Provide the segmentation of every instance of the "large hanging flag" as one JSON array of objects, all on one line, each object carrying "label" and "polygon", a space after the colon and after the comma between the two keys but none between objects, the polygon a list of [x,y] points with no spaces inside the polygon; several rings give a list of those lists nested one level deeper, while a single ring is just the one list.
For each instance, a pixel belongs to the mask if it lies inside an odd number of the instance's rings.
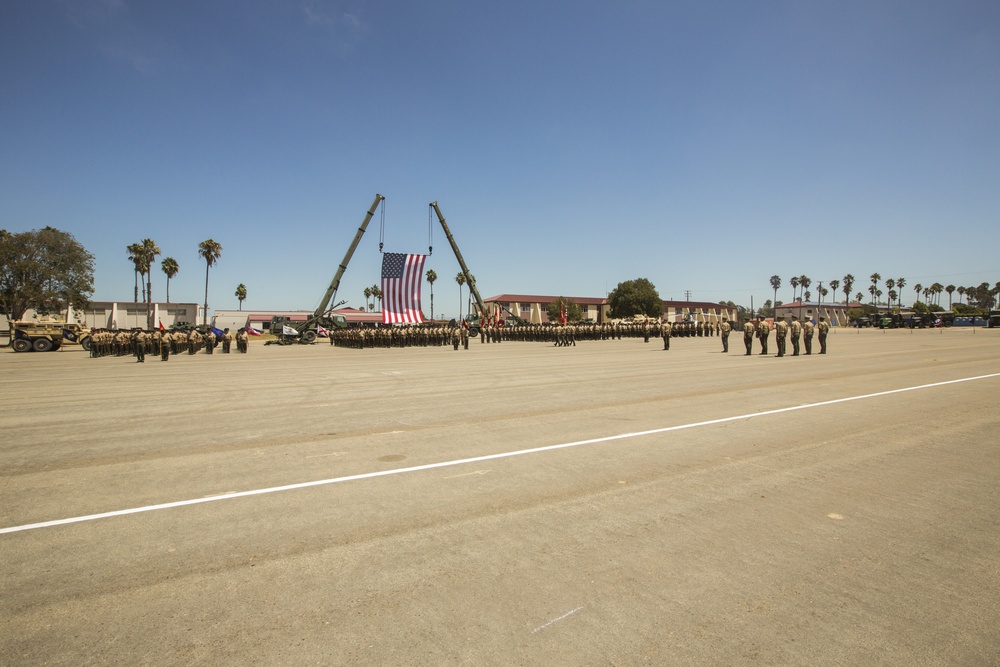
[{"label": "large hanging flag", "polygon": [[394,253],[384,253],[382,267],[382,291],[383,323],[422,323],[424,319],[421,309],[421,284],[423,277],[423,266],[427,255]]}]

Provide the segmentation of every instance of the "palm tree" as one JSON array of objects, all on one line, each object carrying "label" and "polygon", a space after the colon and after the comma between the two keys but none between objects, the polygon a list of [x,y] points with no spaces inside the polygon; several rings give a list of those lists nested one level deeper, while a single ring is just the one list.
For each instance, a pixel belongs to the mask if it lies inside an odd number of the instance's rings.
[{"label": "palm tree", "polygon": [[949,296],[949,305],[948,309],[951,310],[952,308],[952,296],[956,289],[956,285],[950,284],[945,287],[945,291]]},{"label": "palm tree", "polygon": [[431,315],[430,319],[433,320],[434,318],[433,295],[433,284],[436,280],[437,276],[436,272],[432,269],[428,269],[425,275],[426,279],[430,286],[430,305]]},{"label": "palm tree", "polygon": [[[808,289],[811,284],[811,280],[807,275],[803,275],[799,277],[799,284],[803,291]],[[804,298],[804,294],[803,297],[807,302],[809,300]]]},{"label": "palm tree", "polygon": [[803,297],[805,302],[808,303],[811,297],[811,292],[807,290],[804,293]]},{"label": "palm tree", "polygon": [[877,273],[873,273],[870,277],[872,284],[872,288],[869,289],[869,291],[872,295],[873,299],[873,305],[875,305],[875,294],[878,290],[878,283],[881,279],[881,275]]},{"label": "palm tree", "polygon": [[[371,287],[372,298],[379,300],[379,311],[382,307],[382,297],[383,293],[379,285],[376,284]],[[373,304],[374,307],[374,301]]]},{"label": "palm tree", "polygon": [[863,293],[858,291],[855,295],[855,300],[860,303],[862,301],[863,297]]},{"label": "palm tree", "polygon": [[919,300],[922,289],[923,291],[923,286],[919,283],[917,283],[913,288],[916,294],[916,300]]},{"label": "palm tree", "polygon": [[966,288],[964,286],[960,286],[955,290],[959,293],[960,297],[960,303],[963,296],[964,296],[966,292]]},{"label": "palm tree", "polygon": [[891,308],[895,292],[894,288],[895,288],[896,283],[893,278],[889,278],[884,282],[888,292],[889,297],[888,306]]},{"label": "palm tree", "polygon": [[466,279],[464,273],[459,272],[455,279],[460,289],[460,296],[459,305],[460,303],[459,321],[463,320],[462,319],[462,286],[466,283]]},{"label": "palm tree", "polygon": [[799,282],[799,276],[794,276],[790,279],[790,283],[793,288],[793,303],[796,299],[796,295]]},{"label": "palm tree", "polygon": [[134,271],[134,302],[139,303],[139,281],[140,267],[142,260],[143,248],[141,243],[134,243],[127,246],[128,260],[133,263]]},{"label": "palm tree", "polygon": [[363,291],[365,298],[365,305],[367,310],[372,310],[372,307],[369,306],[369,302],[372,296],[372,287],[366,287]]},{"label": "palm tree", "polygon": [[169,281],[179,272],[179,266],[175,259],[171,257],[165,257],[161,263],[161,268],[166,275],[167,279],[166,288],[166,302],[169,303]]},{"label": "palm tree", "polygon": [[[778,288],[780,288],[782,280],[779,275],[772,275],[770,279],[770,284],[774,291],[773,305],[777,303],[777,299],[776,296]],[[776,306],[774,306],[774,311],[773,315],[776,319]]]},{"label": "palm tree", "polygon": [[935,298],[935,304],[939,306],[940,299],[940,295],[944,290],[944,286],[936,281],[930,288],[931,293]]},{"label": "palm tree", "polygon": [[211,239],[207,239],[199,244],[199,254],[206,262],[206,276],[205,295],[203,315],[203,325],[207,326],[208,296],[209,270],[221,256],[222,246],[217,242]]},{"label": "palm tree", "polygon": [[143,252],[143,267],[146,279],[146,293],[145,297],[147,314],[147,328],[152,329],[152,313],[151,304],[152,300],[151,289],[151,268],[156,256],[161,254],[161,250],[153,240],[147,238],[143,240],[142,244]]},{"label": "palm tree", "polygon": [[[907,281],[901,277],[896,280],[896,287],[898,291],[899,296],[896,298],[901,299],[902,291]],[[901,309],[902,307],[901,303],[898,299],[897,303]]]},{"label": "palm tree", "polygon": [[829,280],[829,285],[830,289],[833,293],[834,297],[834,303],[836,300],[836,294],[840,285],[840,281],[836,279]]},{"label": "palm tree", "polygon": [[[851,274],[848,274],[843,277],[842,282],[843,286],[843,290],[845,294],[845,305],[849,302],[850,294],[853,288],[853,285],[855,281],[855,277]],[[860,298],[856,300],[860,301]]]},{"label": "palm tree", "polygon": [[235,295],[239,301],[239,310],[242,311],[242,302],[246,299],[247,295],[247,289],[245,285],[241,283],[236,287]]}]

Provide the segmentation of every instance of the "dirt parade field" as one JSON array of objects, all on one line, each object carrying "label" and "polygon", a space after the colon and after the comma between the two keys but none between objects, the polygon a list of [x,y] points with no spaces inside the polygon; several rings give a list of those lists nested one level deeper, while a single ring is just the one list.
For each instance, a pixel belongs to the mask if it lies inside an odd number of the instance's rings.
[{"label": "dirt parade field", "polygon": [[568,348],[525,342],[384,350],[250,344],[250,352],[158,358],[92,357],[77,347],[43,354],[0,351],[0,665],[998,665],[1000,653],[1000,330],[954,328],[943,330],[834,330],[827,355],[775,357],[744,354],[741,333],[731,335],[728,355],[717,337],[674,339],[666,352],[660,340],[585,341]]}]

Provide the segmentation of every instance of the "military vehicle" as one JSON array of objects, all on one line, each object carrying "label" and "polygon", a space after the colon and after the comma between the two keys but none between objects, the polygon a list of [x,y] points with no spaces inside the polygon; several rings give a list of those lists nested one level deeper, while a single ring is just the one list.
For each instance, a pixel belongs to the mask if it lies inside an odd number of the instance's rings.
[{"label": "military vehicle", "polygon": [[282,316],[273,316],[271,322],[269,331],[278,338],[266,342],[284,345],[300,343],[305,344],[314,343],[318,335],[316,327],[322,327],[328,330],[347,327],[347,320],[341,315],[335,315],[329,312],[346,302],[342,301],[331,306],[338,289],[343,275],[367,227],[384,197],[380,194],[376,194],[375,198],[324,295],[315,311],[304,320],[295,320]]},{"label": "military vehicle", "polygon": [[47,320],[25,320],[10,322],[10,335],[11,345],[16,352],[37,351],[41,352],[58,350],[65,343],[79,344],[86,350],[90,350],[91,338],[89,329],[77,323]]},{"label": "military vehicle", "polygon": [[988,324],[988,328],[1000,327],[1000,310],[993,310],[989,312]]}]

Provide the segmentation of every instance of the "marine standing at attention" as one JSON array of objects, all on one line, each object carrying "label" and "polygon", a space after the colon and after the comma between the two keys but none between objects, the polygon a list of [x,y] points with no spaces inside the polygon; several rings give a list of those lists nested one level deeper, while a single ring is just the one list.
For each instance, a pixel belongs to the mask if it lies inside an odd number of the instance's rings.
[{"label": "marine standing at attention", "polygon": [[723,317],[720,327],[720,332],[722,340],[723,349],[723,353],[728,353],[728,337],[731,330],[731,327],[726,317]]},{"label": "marine standing at attention", "polygon": [[819,317],[818,333],[818,337],[820,345],[820,354],[826,354],[826,347],[827,335],[830,328],[829,324],[825,321],[825,317]]},{"label": "marine standing at attention", "polygon": [[788,324],[782,319],[776,321],[775,326],[777,349],[777,357],[783,357],[786,349],[786,340],[788,332]]},{"label": "marine standing at attention", "polygon": [[664,346],[664,350],[670,350],[670,345],[671,325],[668,321],[664,320],[660,325],[660,333],[663,340]]},{"label": "marine standing at attention", "polygon": [[768,355],[768,339],[770,331],[770,324],[761,316],[757,316],[756,335],[760,340],[762,349],[760,355]]},{"label": "marine standing at attention", "polygon": [[800,338],[802,330],[802,327],[797,318],[794,314],[791,318],[790,334],[793,350],[792,356],[798,356],[800,349]]},{"label": "marine standing at attention", "polygon": [[803,324],[803,336],[805,351],[805,355],[811,355],[812,342],[814,330],[814,326],[811,320],[806,320]]},{"label": "marine standing at attention", "polygon": [[748,319],[743,323],[743,333],[746,350],[745,356],[750,356],[752,352],[752,344],[755,333],[755,328],[752,320]]}]

